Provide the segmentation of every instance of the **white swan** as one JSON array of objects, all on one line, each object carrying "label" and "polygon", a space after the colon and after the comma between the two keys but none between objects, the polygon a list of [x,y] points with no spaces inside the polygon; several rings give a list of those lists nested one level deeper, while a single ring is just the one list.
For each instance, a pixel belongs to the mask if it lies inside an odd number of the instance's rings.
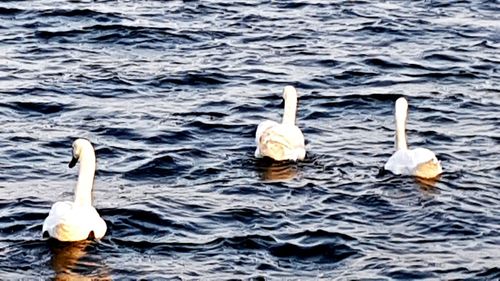
[{"label": "white swan", "polygon": [[260,158],[266,156],[278,161],[289,160],[295,161],[304,159],[306,154],[304,137],[300,129],[295,124],[297,104],[297,92],[293,86],[286,86],[283,91],[283,96],[285,103],[283,119],[281,124],[273,121],[267,120],[260,123],[257,128],[255,141],[257,146],[255,153],[256,158]]},{"label": "white swan", "polygon": [[96,162],[94,150],[90,142],[84,139],[78,139],[73,142],[73,157],[69,165],[70,168],[74,167],[77,162],[80,161],[80,167],[77,185],[76,184],[74,202],[56,202],[52,207],[47,218],[44,221],[42,232],[43,236],[47,235],[60,241],[78,241],[87,239],[89,236],[98,239],[103,237],[107,229],[106,224],[91,204],[91,191],[93,184]]},{"label": "white swan", "polygon": [[388,160],[384,167],[385,170],[388,170],[397,175],[412,175],[423,178],[434,178],[442,173],[442,168],[440,163],[433,152],[429,149],[423,148],[408,149],[405,130],[407,116],[408,104],[405,98],[401,97],[396,102],[395,109],[396,131],[396,136],[395,141],[396,151]]}]

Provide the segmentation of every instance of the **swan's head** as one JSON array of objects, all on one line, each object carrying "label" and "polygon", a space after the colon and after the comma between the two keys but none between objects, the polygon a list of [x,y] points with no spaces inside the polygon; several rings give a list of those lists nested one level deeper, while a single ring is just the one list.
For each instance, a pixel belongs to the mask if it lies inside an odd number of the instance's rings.
[{"label": "swan's head", "polygon": [[395,114],[396,120],[400,120],[402,121],[406,120],[407,112],[408,108],[408,104],[407,100],[403,97],[401,97],[397,99],[395,107]]},{"label": "swan's head", "polygon": [[292,86],[288,85],[290,86],[285,86],[283,92],[283,99],[286,100],[297,100],[297,93],[296,89]]},{"label": "swan's head", "polygon": [[93,151],[93,149],[92,145],[89,140],[80,138],[74,141],[72,145],[72,158],[68,166],[72,169],[80,159],[81,155],[85,152],[83,151],[89,151],[87,150]]}]

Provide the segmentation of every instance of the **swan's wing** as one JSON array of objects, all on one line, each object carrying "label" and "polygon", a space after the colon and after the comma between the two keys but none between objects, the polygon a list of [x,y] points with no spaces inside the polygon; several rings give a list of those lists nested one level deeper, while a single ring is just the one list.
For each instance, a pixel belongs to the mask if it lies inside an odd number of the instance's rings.
[{"label": "swan's wing", "polygon": [[65,201],[60,201],[62,202],[57,202],[53,204],[49,213],[49,216],[60,216],[68,212],[72,208],[73,204],[73,202]]},{"label": "swan's wing", "polygon": [[260,152],[263,156],[267,156],[279,161],[286,160],[302,160],[305,156],[304,136],[298,127],[287,125],[279,124],[269,128],[263,132],[259,139],[258,147]]},{"label": "swan's wing", "polygon": [[384,166],[384,169],[392,172],[397,175],[411,175],[414,168],[414,164],[412,158],[407,149],[400,149],[395,152],[388,160]]},{"label": "swan's wing", "polygon": [[72,225],[76,224],[79,225],[74,228],[79,230],[77,231],[81,231],[81,237],[87,238],[92,230],[96,239],[99,239],[103,237],[107,229],[106,224],[100,216],[97,211],[93,206],[87,206],[76,209],[72,219]]},{"label": "swan's wing", "polygon": [[301,130],[296,126],[288,126],[284,125],[286,131],[287,137],[286,137],[289,142],[292,149],[289,153],[289,159],[294,160],[303,160],[305,157],[306,152],[305,149],[305,143],[304,136]]},{"label": "swan's wing", "polygon": [[44,220],[44,222],[42,230],[42,235],[47,231],[49,231],[49,235],[50,233],[49,229],[53,229],[58,222],[59,221],[64,217],[64,215],[70,212],[73,203],[71,202],[63,201],[65,202],[56,202],[56,203],[52,205],[51,209],[50,209],[48,217]]},{"label": "swan's wing", "polygon": [[265,131],[274,126],[279,125],[278,123],[270,120],[265,120],[258,125],[256,132],[255,140],[257,148],[256,149],[255,153],[255,157],[259,157],[257,158],[263,157],[263,156],[260,151],[259,146],[260,148],[260,141],[261,137]]},{"label": "swan's wing", "polygon": [[265,120],[259,124],[256,131],[256,135],[255,140],[256,140],[256,144],[258,144],[261,137],[263,133],[271,127],[279,125],[277,122],[269,120]]},{"label": "swan's wing", "polygon": [[49,236],[60,241],[75,241],[87,239],[89,231],[86,231],[87,227],[85,221],[81,220],[81,215],[79,215],[79,208],[74,208],[73,203],[71,202],[56,202],[52,207],[50,212],[44,223],[42,231],[42,235],[46,232],[48,232]]},{"label": "swan's wing", "polygon": [[107,227],[105,221],[101,218],[96,209],[92,207],[93,211],[93,214],[91,218],[89,218],[90,220],[90,227],[94,233],[95,238],[98,239],[102,238],[105,234],[107,230]]},{"label": "swan's wing", "polygon": [[438,176],[438,175],[442,173],[442,168],[440,163],[435,155],[431,150],[424,148],[416,148],[411,150],[413,160],[414,164],[413,174],[420,177],[425,178],[434,178]]},{"label": "swan's wing", "polygon": [[295,127],[294,137],[292,138],[295,140],[294,147],[297,153],[298,157],[299,160],[303,160],[305,157],[306,152],[305,147],[305,141],[304,136],[301,130],[297,126],[293,126]]},{"label": "swan's wing", "polygon": [[435,155],[431,150],[424,148],[415,148],[410,151],[411,154],[415,165],[417,165],[425,163],[431,161],[437,161],[437,159]]}]

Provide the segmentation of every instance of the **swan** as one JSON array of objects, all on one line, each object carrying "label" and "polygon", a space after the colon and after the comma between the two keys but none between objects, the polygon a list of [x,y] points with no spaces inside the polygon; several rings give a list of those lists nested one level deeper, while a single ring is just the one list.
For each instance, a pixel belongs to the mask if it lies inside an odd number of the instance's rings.
[{"label": "swan", "polygon": [[304,159],[306,154],[304,137],[300,129],[295,124],[297,104],[297,90],[292,86],[285,86],[283,92],[283,98],[285,102],[283,119],[281,124],[270,120],[263,121],[257,127],[255,140],[257,147],[255,153],[255,157],[260,158],[266,156],[278,161],[289,160],[295,161]]},{"label": "swan", "polygon": [[103,237],[107,229],[105,221],[101,218],[96,210],[91,203],[91,192],[93,184],[96,162],[94,150],[91,143],[85,139],[78,139],[73,142],[72,149],[73,147],[72,158],[69,164],[70,168],[74,167],[79,160],[80,166],[78,181],[75,190],[75,197],[73,202],[66,201],[53,204],[48,216],[43,223],[42,236],[49,236],[60,241],[79,241],[92,237],[99,239]]},{"label": "swan", "polygon": [[405,130],[408,106],[407,101],[403,96],[396,101],[395,108],[396,134],[395,143],[396,151],[388,160],[384,166],[384,170],[388,170],[397,175],[411,175],[423,178],[434,178],[442,173],[442,168],[440,163],[433,152],[429,149],[423,148],[408,149]]}]

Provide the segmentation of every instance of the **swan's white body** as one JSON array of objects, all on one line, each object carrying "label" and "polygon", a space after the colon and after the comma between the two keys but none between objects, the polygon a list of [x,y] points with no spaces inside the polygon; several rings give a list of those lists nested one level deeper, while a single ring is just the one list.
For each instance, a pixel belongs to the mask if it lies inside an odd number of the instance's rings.
[{"label": "swan's white body", "polygon": [[266,156],[278,161],[289,160],[295,161],[304,159],[306,154],[304,137],[300,129],[295,124],[297,101],[297,92],[293,86],[285,86],[283,93],[283,97],[285,101],[284,116],[281,124],[273,121],[268,120],[261,122],[258,126],[255,139],[257,147],[254,155],[258,158]]},{"label": "swan's white body", "polygon": [[78,241],[87,239],[92,234],[97,240],[103,237],[107,228],[105,223],[91,203],[91,192],[93,184],[95,169],[95,154],[92,146],[90,142],[84,139],[77,139],[73,144],[73,158],[70,164],[70,167],[74,166],[79,159],[80,164],[80,168],[78,180],[75,190],[75,197],[74,202],[56,202],[52,207],[48,216],[43,223],[42,235],[48,233],[49,236],[60,241]]},{"label": "swan's white body", "polygon": [[442,173],[442,168],[440,163],[433,152],[429,149],[423,148],[408,149],[405,130],[407,116],[408,104],[404,97],[397,99],[395,108],[396,130],[396,137],[395,141],[396,151],[388,160],[384,167],[385,170],[388,170],[397,175],[411,175],[426,178],[433,178]]}]

